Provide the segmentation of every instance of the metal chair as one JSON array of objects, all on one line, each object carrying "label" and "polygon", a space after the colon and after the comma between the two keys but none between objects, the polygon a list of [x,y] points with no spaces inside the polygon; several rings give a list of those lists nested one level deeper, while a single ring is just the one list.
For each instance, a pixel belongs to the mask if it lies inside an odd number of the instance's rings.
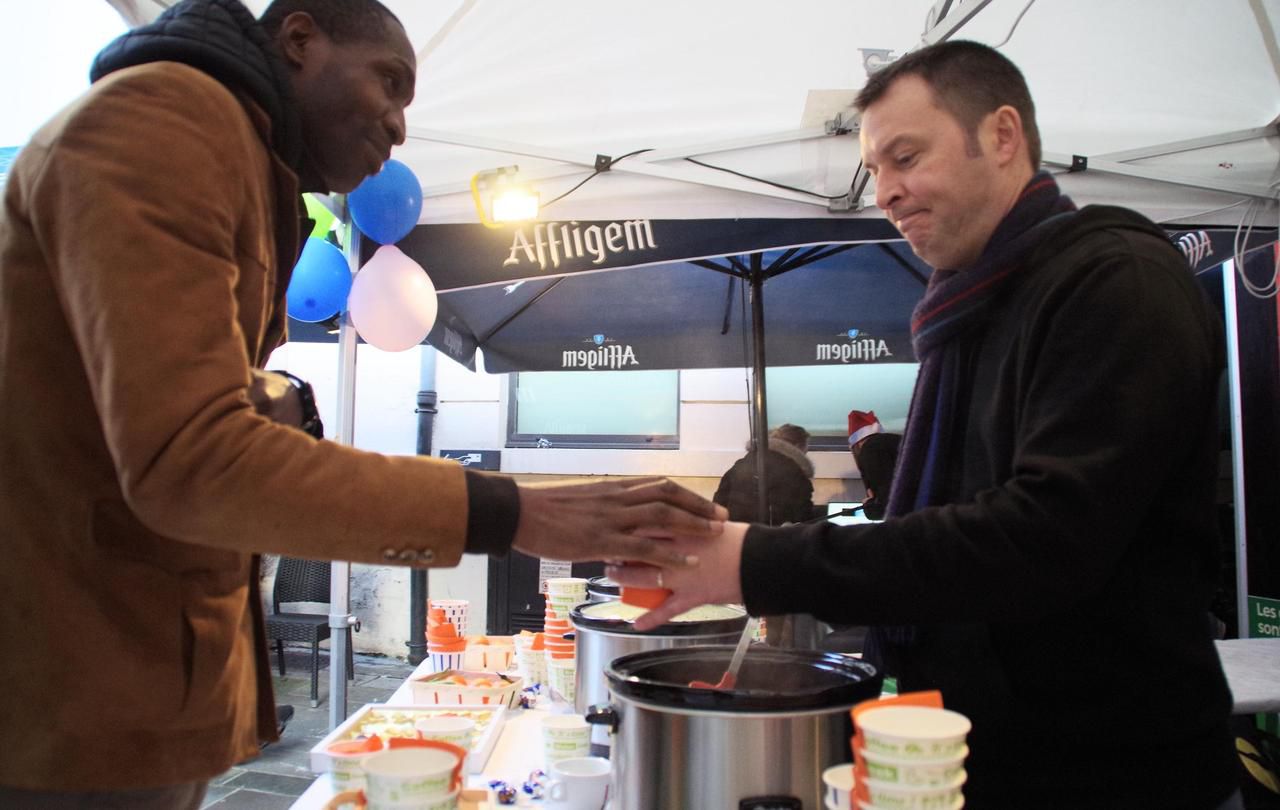
[{"label": "metal chair", "polygon": [[[311,643],[311,682],[310,701],[313,708],[318,705],[319,642],[330,637],[329,613],[302,613],[281,611],[281,605],[301,602],[330,603],[330,562],[281,557],[278,564],[273,592],[273,612],[266,616],[267,639],[275,641],[280,676],[285,676],[284,641]],[[353,679],[353,654],[349,628],[346,647],[348,679]]]}]

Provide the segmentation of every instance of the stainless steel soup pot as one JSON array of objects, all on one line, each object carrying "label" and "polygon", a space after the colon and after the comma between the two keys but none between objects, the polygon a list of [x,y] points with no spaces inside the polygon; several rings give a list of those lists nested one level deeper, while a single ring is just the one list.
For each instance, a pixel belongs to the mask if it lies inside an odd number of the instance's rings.
[{"label": "stainless steel soup pot", "polygon": [[[735,643],[742,632],[748,618],[745,610],[736,606],[717,606],[722,617],[696,621],[670,622],[647,632],[638,632],[631,621],[603,616],[614,603],[589,603],[576,606],[569,612],[576,639],[575,708],[581,714],[591,705],[609,701],[609,692],[605,674],[610,663],[618,657],[640,652],[706,644]],[[606,729],[593,729],[592,742],[598,754],[611,743]]]},{"label": "stainless steel soup pot", "polygon": [[605,672],[612,698],[608,704],[590,707],[587,721],[611,729],[614,810],[669,810],[673,808],[724,808],[734,810],[823,810],[821,773],[829,766],[852,761],[850,709],[860,701],[879,696],[882,678],[870,664],[840,654],[769,647],[757,644],[747,652],[735,689],[721,691],[689,687],[691,680],[718,682],[733,652],[730,645],[684,647],[638,653],[616,658]]}]

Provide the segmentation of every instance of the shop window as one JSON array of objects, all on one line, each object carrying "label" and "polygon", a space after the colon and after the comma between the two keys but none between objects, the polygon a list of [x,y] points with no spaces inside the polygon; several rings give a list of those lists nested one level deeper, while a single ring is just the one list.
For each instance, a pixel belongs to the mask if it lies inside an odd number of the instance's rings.
[{"label": "shop window", "polygon": [[679,371],[648,371],[552,372],[526,372],[513,374],[509,402],[507,447],[539,447],[625,449],[678,449]]},{"label": "shop window", "polygon": [[767,368],[766,373],[767,417],[771,428],[787,422],[803,427],[811,433],[810,450],[847,450],[847,414],[851,410],[873,411],[888,432],[903,432],[918,368],[916,363],[881,363]]}]

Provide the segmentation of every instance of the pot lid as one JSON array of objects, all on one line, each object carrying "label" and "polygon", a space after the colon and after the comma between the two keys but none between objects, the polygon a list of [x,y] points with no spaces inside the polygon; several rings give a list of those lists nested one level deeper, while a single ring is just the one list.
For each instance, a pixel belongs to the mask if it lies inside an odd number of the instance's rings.
[{"label": "pot lid", "polygon": [[647,608],[630,605],[617,601],[605,601],[578,605],[571,609],[570,618],[575,627],[615,633],[649,636],[707,636],[740,633],[748,620],[744,608],[734,605],[705,605],[679,615],[668,622],[652,630],[642,633],[634,628],[634,620],[648,612]]},{"label": "pot lid", "polygon": [[746,653],[734,690],[719,690],[689,687],[690,681],[718,682],[729,664],[734,647],[730,645],[687,646],[635,653],[615,658],[605,671],[610,690],[619,696],[663,707],[720,712],[780,713],[849,707],[880,694],[882,677],[872,665],[850,656],[819,651],[776,648],[756,643]]},{"label": "pot lid", "polygon": [[588,591],[603,595],[616,596],[620,596],[620,587],[616,582],[605,576],[599,576],[588,579]]}]

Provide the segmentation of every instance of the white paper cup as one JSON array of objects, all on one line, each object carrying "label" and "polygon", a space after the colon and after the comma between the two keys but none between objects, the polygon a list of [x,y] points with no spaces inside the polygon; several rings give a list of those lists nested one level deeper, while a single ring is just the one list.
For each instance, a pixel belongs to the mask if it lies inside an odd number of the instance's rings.
[{"label": "white paper cup", "polygon": [[888,706],[860,712],[857,722],[864,741],[864,747],[867,752],[898,758],[939,760],[955,758],[965,749],[965,738],[972,725],[964,715],[946,709],[915,706]]},{"label": "white paper cup", "polygon": [[474,720],[467,717],[451,715],[437,715],[418,718],[414,723],[415,727],[424,739],[429,739],[452,743],[467,751],[471,750],[476,730],[476,724]]},{"label": "white paper cup", "polygon": [[854,785],[854,765],[850,763],[844,763],[826,768],[822,775],[822,779],[824,787],[824,801],[828,806],[844,809],[851,808],[850,796]]},{"label": "white paper cup", "polygon": [[548,658],[547,664],[549,687],[567,703],[574,703],[576,687],[575,683],[576,663],[575,658]]},{"label": "white paper cup", "polygon": [[588,587],[588,582],[587,578],[571,577],[561,577],[559,578],[549,578],[546,582],[548,597],[585,595]]},{"label": "white paper cup", "polygon": [[428,603],[428,609],[436,608],[442,610],[446,621],[454,625],[458,637],[466,637],[467,620],[469,609],[469,600],[461,599],[430,599]]},{"label": "white paper cup", "polygon": [[534,650],[518,647],[515,658],[518,673],[525,681],[527,685],[538,683],[547,683],[548,678],[547,665],[547,656],[545,650]]},{"label": "white paper cup", "polygon": [[590,752],[590,727],[582,717],[577,715],[552,715],[542,720],[542,732],[545,762],[548,767],[562,760],[572,758],[587,757]]},{"label": "white paper cup", "polygon": [[401,748],[370,754],[363,762],[366,780],[365,793],[370,808],[387,808],[429,807],[456,797],[460,784],[455,784],[454,773],[459,764],[456,756],[446,751],[426,748]]},{"label": "white paper cup", "polygon": [[573,757],[560,760],[549,766],[549,775],[543,807],[556,810],[599,810],[607,802],[611,780],[611,765],[609,760],[601,757]]},{"label": "white paper cup", "polygon": [[429,652],[429,655],[433,672],[444,672],[450,670],[455,670],[462,669],[465,654],[465,650],[454,652]]},{"label": "white paper cup", "polygon": [[330,782],[335,793],[350,790],[359,790],[364,788],[366,783],[365,774],[362,764],[365,758],[376,752],[368,752],[345,754],[341,753],[327,752],[330,762],[328,771]]},{"label": "white paper cup", "polygon": [[963,805],[962,787],[967,777],[963,770],[951,784],[943,787],[914,787],[884,782],[869,778],[864,781],[871,806],[883,810],[952,810]]},{"label": "white paper cup", "polygon": [[[855,799],[857,810],[885,810],[887,809],[859,799]],[[965,804],[963,795],[954,801],[955,802],[944,810],[962,810]],[[828,806],[828,810],[846,810],[843,808],[836,808]]]},{"label": "white paper cup", "polygon": [[917,787],[940,787],[952,784],[957,777],[964,772],[964,761],[969,749],[965,745],[959,754],[948,759],[928,760],[892,757],[863,749],[859,752],[869,778],[888,783]]}]

